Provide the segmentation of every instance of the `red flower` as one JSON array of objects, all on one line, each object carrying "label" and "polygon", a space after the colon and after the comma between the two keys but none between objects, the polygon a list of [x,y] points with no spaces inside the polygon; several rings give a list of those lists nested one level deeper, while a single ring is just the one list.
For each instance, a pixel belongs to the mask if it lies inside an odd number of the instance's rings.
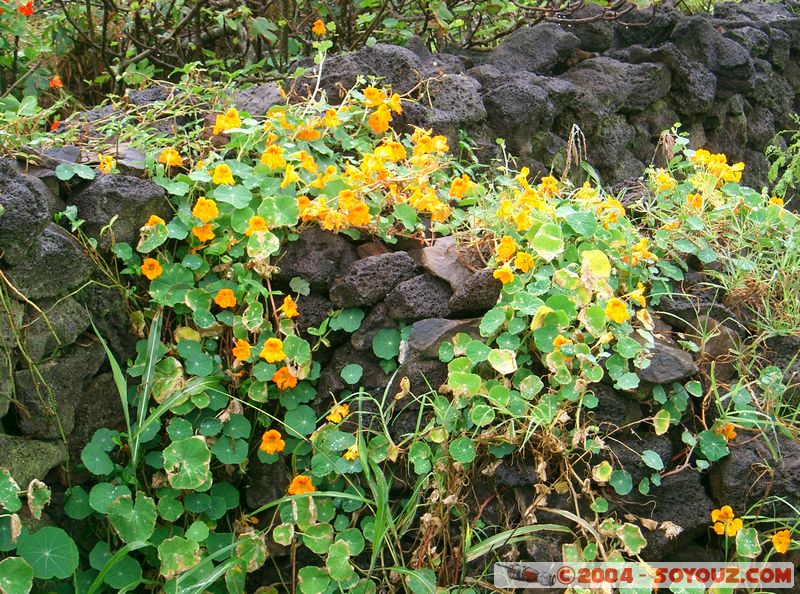
[{"label": "red flower", "polygon": [[63,88],[63,83],[58,74],[56,74],[50,79],[49,84],[50,88]]},{"label": "red flower", "polygon": [[30,17],[34,11],[33,4],[33,0],[28,0],[26,4],[18,6],[19,13],[26,17]]},{"label": "red flower", "polygon": [[60,121],[58,120],[52,122],[50,128],[50,132],[55,132],[57,131],[60,124]]}]

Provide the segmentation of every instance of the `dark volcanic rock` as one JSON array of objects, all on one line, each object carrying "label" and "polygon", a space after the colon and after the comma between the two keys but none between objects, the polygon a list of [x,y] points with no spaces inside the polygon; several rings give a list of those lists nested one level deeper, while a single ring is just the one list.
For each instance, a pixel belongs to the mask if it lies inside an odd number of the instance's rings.
[{"label": "dark volcanic rock", "polygon": [[794,335],[774,336],[767,339],[764,345],[764,357],[767,364],[777,366],[783,373],[783,382],[786,387],[786,395],[793,402],[800,406],[800,336]]},{"label": "dark volcanic rock", "polygon": [[112,373],[103,373],[92,379],[78,397],[75,409],[76,424],[73,431],[69,434],[68,438],[71,455],[78,459],[83,448],[91,439],[95,432],[101,428],[124,430],[125,419],[119,394]]},{"label": "dark volcanic rock", "polygon": [[78,208],[78,216],[85,221],[83,229],[88,235],[97,239],[99,248],[103,250],[110,248],[113,236],[107,233],[101,237],[100,230],[109,224],[113,217],[118,217],[112,228],[114,241],[135,244],[138,240],[140,230],[151,214],[156,214],[164,218],[169,218],[170,209],[163,189],[152,182],[138,177],[122,175],[100,175],[83,189],[68,200]]},{"label": "dark volcanic rock", "polygon": [[458,287],[450,300],[449,305],[453,314],[466,316],[481,315],[490,309],[496,304],[502,289],[502,283],[493,277],[493,271],[487,268],[477,271],[466,281]]},{"label": "dark volcanic rock", "polygon": [[355,249],[345,237],[325,231],[317,227],[311,227],[303,232],[296,241],[287,244],[284,254],[278,262],[280,271],[276,278],[279,283],[287,285],[293,277],[299,277],[309,282],[313,291],[326,294],[335,278],[343,273],[356,259]]},{"label": "dark volcanic rock", "polygon": [[271,464],[263,464],[254,458],[248,467],[247,477],[249,482],[245,490],[245,501],[251,510],[256,509],[268,503],[284,496],[291,480],[287,466],[279,462]]},{"label": "dark volcanic rock", "polygon": [[265,115],[271,107],[282,104],[286,101],[280,91],[280,89],[275,83],[270,82],[253,86],[238,92],[234,96],[234,103],[239,110],[244,111],[255,117],[261,117]]},{"label": "dark volcanic rock", "polygon": [[99,369],[105,358],[105,353],[99,342],[93,342],[87,346],[77,346],[69,353],[61,357],[51,359],[37,366],[39,374],[34,374],[28,370],[17,371],[15,375],[15,383],[19,405],[20,428],[25,435],[46,439],[60,439],[63,435],[69,435],[75,427],[75,411],[81,396],[83,386]]},{"label": "dark volcanic rock", "polygon": [[689,543],[707,533],[714,503],[707,495],[699,473],[691,470],[685,470],[680,473],[664,477],[661,486],[651,488],[650,497],[642,498],[638,494],[634,496],[636,503],[641,503],[641,507],[628,506],[629,510],[638,515],[658,522],[658,526],[653,530],[641,530],[649,543],[641,555],[645,560],[658,561],[682,549]]},{"label": "dark volcanic rock", "polygon": [[405,252],[393,252],[360,259],[352,263],[343,274],[336,279],[330,289],[330,300],[339,307],[359,307],[374,304],[381,300],[398,284],[415,276],[417,267],[413,259]]},{"label": "dark volcanic rock", "polygon": [[525,71],[540,74],[552,74],[562,69],[567,61],[573,58],[575,50],[579,47],[580,41],[575,35],[566,31],[559,25],[552,23],[541,23],[536,25],[522,28],[511,35],[506,39],[488,56],[487,61],[501,70],[516,73]]},{"label": "dark volcanic rock", "polygon": [[363,320],[361,325],[350,337],[350,342],[356,349],[363,350],[367,350],[371,349],[373,339],[380,329],[393,328],[397,326],[397,321],[388,315],[386,302],[380,302],[372,308]]},{"label": "dark volcanic rock", "polygon": [[621,393],[610,386],[600,383],[591,384],[590,389],[598,400],[598,405],[589,411],[590,418],[602,429],[607,427],[612,429],[638,421],[642,418],[642,410],[638,401]]},{"label": "dark volcanic rock", "polygon": [[[769,495],[795,502],[800,491],[800,443],[779,434],[769,436],[771,443],[769,447],[763,437],[749,438],[745,441],[740,438],[729,444],[730,454],[713,466],[710,476],[711,495],[718,505],[729,504],[737,515],[743,514],[753,505],[761,501]],[[763,508],[761,512],[768,517],[792,516],[795,512],[782,503],[772,503]]]},{"label": "dark volcanic rock", "polygon": [[54,302],[38,304],[43,315],[29,307],[27,320],[25,326],[25,342],[26,350],[35,363],[52,354],[57,348],[63,348],[72,344],[75,340],[90,324],[89,314],[84,307],[71,297],[67,297]]},{"label": "dark volcanic rock", "polygon": [[408,343],[409,354],[417,354],[422,357],[433,359],[438,358],[440,344],[448,341],[458,333],[465,332],[476,338],[479,338],[478,327],[481,319],[451,320],[436,318],[419,320],[413,324],[410,331]]},{"label": "dark volcanic rock", "polygon": [[322,371],[317,388],[318,398],[318,412],[322,412],[328,408],[332,395],[337,396],[343,390],[350,386],[341,378],[341,372],[344,367],[350,364],[359,364],[364,372],[358,384],[368,391],[374,390],[377,395],[384,390],[389,383],[391,375],[386,373],[380,366],[380,360],[370,351],[361,351],[356,349],[349,344],[345,344],[334,352],[330,361]]},{"label": "dark volcanic rock", "polygon": [[531,489],[539,482],[534,463],[522,461],[518,463],[508,460],[503,460],[495,469],[492,476],[497,487],[513,487],[517,488],[522,487]]},{"label": "dark volcanic rock", "polygon": [[67,461],[67,451],[63,443],[52,443],[39,441],[7,435],[0,434],[0,466],[9,470],[12,476],[22,489],[26,489],[29,483],[34,479],[43,480],[49,470]]},{"label": "dark volcanic rock", "polygon": [[50,220],[49,205],[49,192],[42,181],[17,172],[13,164],[6,160],[0,160],[0,221],[0,252],[5,260],[12,264],[20,261]]},{"label": "dark volcanic rock", "polygon": [[590,106],[601,117],[620,110],[643,110],[649,105],[665,96],[671,87],[671,76],[668,68],[662,64],[628,64],[606,57],[586,59],[564,74],[564,78],[591,93],[594,100]]},{"label": "dark volcanic rock", "polygon": [[448,303],[452,293],[447,283],[429,274],[423,274],[402,282],[395,287],[385,298],[387,314],[395,320],[414,321],[425,318],[446,317],[451,313]]},{"label": "dark volcanic rock", "polygon": [[447,365],[436,359],[415,360],[404,362],[397,370],[391,392],[399,392],[399,384],[403,377],[408,378],[411,393],[417,396],[430,393],[432,391],[436,391],[446,382],[448,374]]},{"label": "dark volcanic rock", "polygon": [[650,355],[650,365],[643,369],[637,370],[637,374],[641,380],[655,385],[667,384],[687,378],[697,373],[698,369],[691,355],[676,345],[656,337],[655,343]]},{"label": "dark volcanic rock", "polygon": [[52,222],[44,230],[30,250],[28,258],[9,270],[9,275],[16,288],[29,299],[36,299],[53,297],[76,288],[89,279],[92,273],[93,263],[75,239],[66,231]]}]

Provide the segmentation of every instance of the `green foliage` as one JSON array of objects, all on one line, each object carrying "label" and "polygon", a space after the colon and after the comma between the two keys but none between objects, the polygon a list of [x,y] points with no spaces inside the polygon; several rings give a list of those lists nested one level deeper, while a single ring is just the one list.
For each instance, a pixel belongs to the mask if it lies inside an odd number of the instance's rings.
[{"label": "green foliage", "polygon": [[[422,130],[399,136],[388,125],[403,105],[389,90],[352,89],[337,108],[320,96],[304,103],[273,108],[264,122],[233,111],[218,114],[216,123],[229,143],[190,142],[175,149],[184,165],[169,165],[159,147],[148,152],[151,178],[168,192],[175,209],[170,221],[150,218],[136,245],[113,246],[149,329],[126,373],[112,361],[118,397],[127,414],[123,431],[99,430],[81,453],[80,463],[96,482],[68,490],[64,511],[103,536],[89,554],[91,593],[151,586],[170,592],[245,592],[248,575],[266,564],[269,545],[305,549],[306,564],[282,580],[295,582],[300,592],[381,591],[401,584],[409,592],[432,592],[453,558],[473,561],[548,530],[570,534],[576,558],[637,556],[647,544],[638,525],[618,519],[608,501],[659,488],[663,472],[703,470],[728,455],[728,424],[756,429],[760,419],[741,385],[717,396],[721,419],[710,428],[684,422],[688,412],[714,390],[695,380],[652,388],[640,385],[637,372],[648,365],[655,327],[648,308],[682,278],[687,258],[731,264],[712,230],[736,220],[748,231],[765,222],[788,234],[795,220],[767,198],[739,185],[736,165],[696,161],[696,152],[675,157],[668,171],[651,172],[658,204],[635,222],[618,198],[589,183],[579,186],[549,177],[533,182],[527,172],[501,167],[491,177],[464,170],[447,156],[447,139]],[[338,371],[345,387],[336,394],[318,394],[319,352],[332,332],[351,334],[361,328],[366,312],[357,308],[335,311],[305,334],[296,321],[311,285],[297,277],[279,292],[272,281],[288,244],[311,225],[359,239],[454,235],[466,245],[478,244],[502,286],[499,300],[478,322],[479,338],[461,332],[438,350],[448,372],[446,384],[412,395],[408,378],[392,378],[393,393],[366,394],[363,365],[349,362]],[[567,510],[551,510],[577,529],[545,523],[521,527],[485,526],[466,502],[467,484],[520,450],[536,457],[536,473],[559,494],[582,493],[593,512],[580,519]],[[600,403],[592,387],[604,380],[651,405],[653,412],[638,428],[662,435],[675,428],[687,446],[678,469],[651,448],[634,453],[649,474],[635,486],[630,470],[609,453],[605,434],[588,413]],[[78,548],[61,529],[49,528],[0,540],[8,551],[9,591],[28,589],[31,578],[77,578]],[[287,492],[257,510],[244,511],[238,494],[255,464],[292,468]],[[11,515],[22,509],[24,495],[34,517],[48,504],[49,490],[33,482],[25,492],[0,468],[0,506]],[[379,328],[369,346],[388,374],[399,368],[409,328]],[[746,527],[735,542],[741,556],[758,555],[759,537]],[[765,394],[782,396],[780,371],[763,373],[759,381]],[[404,536],[411,532],[424,544],[412,572]],[[467,527],[456,546],[445,536],[456,521]],[[573,469],[591,463],[591,480],[553,469]],[[83,169],[61,168],[59,178],[89,177]],[[693,212],[696,192],[713,207]],[[64,215],[79,229],[78,212]],[[763,233],[764,250],[777,246]],[[403,499],[394,497],[402,480]]]}]

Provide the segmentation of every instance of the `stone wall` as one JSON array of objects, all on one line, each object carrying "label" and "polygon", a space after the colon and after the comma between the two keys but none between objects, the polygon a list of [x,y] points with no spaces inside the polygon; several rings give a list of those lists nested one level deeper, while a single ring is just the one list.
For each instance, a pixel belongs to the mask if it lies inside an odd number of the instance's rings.
[{"label": "stone wall", "polygon": [[[787,3],[720,3],[715,15],[686,16],[670,10],[632,12],[615,22],[601,21],[576,24],[545,23],[517,30],[496,49],[484,54],[430,54],[419,40],[412,40],[406,48],[378,45],[349,54],[329,56],[323,66],[322,86],[332,98],[352,86],[360,73],[381,77],[400,94],[416,89],[422,96],[423,106],[410,106],[405,121],[447,133],[456,148],[460,130],[466,130],[477,142],[483,156],[496,153],[495,138],[505,138],[509,152],[534,172],[561,171],[564,166],[567,140],[575,123],[585,135],[587,156],[607,185],[638,177],[654,157],[660,133],[680,121],[695,147],[705,146],[747,165],[745,181],[757,188],[766,181],[767,162],[762,154],[776,132],[792,126],[790,114],[797,111],[800,100],[800,18]],[[602,9],[588,7],[573,15],[581,20]],[[303,92],[314,85],[302,79],[296,87]],[[254,89],[247,98],[252,102],[259,94]]]},{"label": "stone wall", "polygon": [[[8,466],[21,485],[33,478],[42,478],[48,470],[70,459],[74,465],[83,446],[100,426],[117,427],[124,417],[104,350],[93,327],[104,338],[122,367],[134,352],[136,340],[120,287],[97,261],[108,258],[111,232],[101,232],[113,217],[118,217],[111,231],[117,241],[134,242],[150,211],[166,215],[168,208],[163,190],[148,180],[128,175],[99,176],[93,181],[73,184],[58,182],[53,170],[58,161],[77,159],[80,151],[57,150],[38,168],[0,159],[0,290],[0,466]],[[95,238],[98,251],[91,250],[74,235],[54,222],[55,215],[71,204],[78,207],[83,239]]]}]

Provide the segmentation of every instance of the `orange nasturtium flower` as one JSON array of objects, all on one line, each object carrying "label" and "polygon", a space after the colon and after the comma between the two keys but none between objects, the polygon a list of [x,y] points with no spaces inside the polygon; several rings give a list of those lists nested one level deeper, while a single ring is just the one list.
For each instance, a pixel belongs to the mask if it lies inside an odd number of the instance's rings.
[{"label": "orange nasturtium flower", "polygon": [[376,111],[371,114],[368,119],[368,124],[374,133],[379,134],[383,134],[389,129],[389,125],[392,120],[391,112],[385,104],[381,104]]},{"label": "orange nasturtium flower", "polygon": [[644,294],[645,290],[644,285],[640,282],[635,290],[631,292],[627,295],[631,300],[639,304],[642,308],[646,307],[646,299]]},{"label": "orange nasturtium flower", "polygon": [[319,139],[321,136],[321,132],[312,127],[308,126],[303,126],[297,130],[296,137],[299,140],[306,141],[310,142]]},{"label": "orange nasturtium flower", "polygon": [[540,186],[540,192],[546,196],[553,196],[557,195],[559,191],[558,186],[558,182],[555,177],[551,176],[546,176],[541,179]]},{"label": "orange nasturtium flower", "polygon": [[524,252],[518,252],[514,260],[514,266],[523,273],[527,273],[534,265],[534,258],[531,254]]},{"label": "orange nasturtium flower", "polygon": [[769,204],[777,206],[782,208],[784,205],[784,200],[781,198],[776,196],[772,196],[769,200]]},{"label": "orange nasturtium flower", "polygon": [[215,236],[210,224],[205,224],[205,225],[193,227],[191,231],[194,236],[201,242],[205,242],[213,240]]},{"label": "orange nasturtium flower", "polygon": [[291,372],[288,367],[282,367],[275,372],[271,379],[281,391],[296,387],[297,383],[297,379]]},{"label": "orange nasturtium flower", "polygon": [[271,169],[280,169],[286,167],[286,161],[283,156],[283,151],[282,147],[275,145],[268,145],[260,158],[260,162]]},{"label": "orange nasturtium flower", "polygon": [[274,429],[270,429],[263,434],[259,448],[262,451],[268,454],[274,454],[283,451],[285,447],[285,442],[282,438],[280,432]]},{"label": "orange nasturtium flower", "polygon": [[656,170],[655,177],[655,181],[657,185],[656,192],[657,193],[675,188],[677,184],[676,180],[671,176],[669,172],[660,168]]},{"label": "orange nasturtium flower", "polygon": [[34,11],[33,4],[33,0],[29,0],[25,5],[18,6],[18,12],[22,15],[26,17],[30,17]]},{"label": "orange nasturtium flower", "polygon": [[116,162],[112,156],[108,155],[99,154],[98,157],[99,162],[98,169],[101,173],[107,174],[111,173],[111,172],[115,166]]},{"label": "orange nasturtium flower", "polygon": [[323,119],[324,125],[328,128],[333,128],[337,127],[340,123],[338,119],[338,112],[334,109],[328,109]]},{"label": "orange nasturtium flower", "polygon": [[250,358],[251,354],[251,346],[247,341],[242,339],[238,339],[234,347],[231,352],[236,359],[241,361],[245,361]]},{"label": "orange nasturtium flower", "polygon": [[49,87],[51,88],[55,88],[59,89],[64,87],[63,83],[58,74],[56,74],[50,79],[49,83]]},{"label": "orange nasturtium flower", "polygon": [[719,536],[724,534],[730,537],[734,536],[743,528],[743,521],[739,518],[735,517],[731,506],[726,505],[721,508],[712,510],[711,515],[714,530]]},{"label": "orange nasturtium flower", "polygon": [[498,262],[506,262],[513,257],[517,250],[517,246],[513,238],[509,236],[503,236],[496,250],[496,254]]},{"label": "orange nasturtium flower", "polygon": [[163,149],[159,157],[159,162],[169,167],[183,167],[183,162],[182,158],[176,149],[172,147],[168,147]]},{"label": "orange nasturtium flower", "polygon": [[359,457],[359,450],[357,444],[354,444],[348,448],[343,455],[346,460],[351,461],[357,460]]},{"label": "orange nasturtium flower", "polygon": [[236,303],[237,303],[235,295],[232,289],[228,288],[220,289],[214,298],[215,303],[222,308],[230,308],[235,307]]},{"label": "orange nasturtium flower", "polygon": [[299,316],[299,312],[297,308],[297,304],[289,294],[284,298],[283,303],[279,309],[283,314],[286,318],[293,318]]},{"label": "orange nasturtium flower", "polygon": [[401,98],[398,93],[394,93],[386,102],[387,106],[394,112],[399,114],[403,111],[401,103]]},{"label": "orange nasturtium flower", "polygon": [[151,214],[144,226],[147,227],[152,227],[158,225],[166,225],[165,221],[159,215]]},{"label": "orange nasturtium flower", "polygon": [[285,167],[284,173],[284,177],[280,185],[280,189],[284,189],[293,183],[300,180],[300,176],[297,174],[296,170],[293,165],[289,164]]},{"label": "orange nasturtium flower", "polygon": [[274,363],[282,360],[286,358],[286,356],[283,350],[283,343],[279,338],[271,337],[265,342],[259,356],[264,359],[269,363]]},{"label": "orange nasturtium flower", "polygon": [[631,318],[626,305],[621,299],[614,297],[608,301],[605,310],[606,317],[618,324],[622,324]]},{"label": "orange nasturtium flower", "polygon": [[791,543],[791,536],[789,530],[781,530],[776,533],[772,536],[772,540],[773,546],[776,551],[781,554],[785,554],[788,550]]},{"label": "orange nasturtium flower", "polygon": [[288,495],[294,495],[309,494],[317,491],[313,484],[310,476],[304,475],[299,475],[294,477],[288,489]]},{"label": "orange nasturtium flower", "polygon": [[363,92],[365,98],[365,102],[367,106],[373,108],[377,107],[385,102],[386,98],[386,94],[382,91],[374,87],[366,87]]},{"label": "orange nasturtium flower", "polygon": [[449,196],[456,199],[461,199],[470,188],[472,184],[468,175],[464,173],[461,177],[455,178],[451,184],[449,191]]},{"label": "orange nasturtium flower", "polygon": [[238,111],[234,108],[230,108],[225,114],[218,114],[216,117],[215,125],[213,129],[213,134],[216,135],[231,129],[240,128],[242,124]]},{"label": "orange nasturtium flower", "polygon": [[729,441],[735,439],[737,435],[735,429],[733,425],[729,423],[723,425],[717,426],[714,430],[714,432],[724,437],[726,441]]},{"label": "orange nasturtium flower", "polygon": [[266,232],[269,230],[266,221],[263,217],[257,215],[250,218],[248,227],[244,234],[248,237],[257,232]]},{"label": "orange nasturtium flower", "polygon": [[204,197],[199,197],[192,210],[192,215],[204,223],[207,223],[219,216],[219,211],[215,201]]},{"label": "orange nasturtium flower", "polygon": [[331,410],[330,414],[325,419],[331,422],[338,424],[346,417],[349,412],[349,404],[336,404]]},{"label": "orange nasturtium flower", "polygon": [[688,208],[693,211],[698,212],[703,210],[704,199],[702,193],[689,193],[686,198],[686,203]]},{"label": "orange nasturtium flower", "polygon": [[318,36],[322,36],[326,35],[327,31],[325,23],[322,19],[318,19],[312,24],[312,28],[311,30],[314,35]]},{"label": "orange nasturtium flower", "polygon": [[560,350],[561,346],[566,345],[572,345],[575,343],[570,339],[561,335],[557,335],[553,340],[553,344],[554,350]]},{"label": "orange nasturtium flower", "polygon": [[160,264],[156,259],[150,258],[146,258],[143,262],[141,266],[141,270],[143,275],[147,278],[152,281],[158,277],[162,274],[163,270]]},{"label": "orange nasturtium flower", "polygon": [[231,168],[226,164],[223,163],[216,166],[212,175],[212,183],[219,185],[235,185],[235,182]]},{"label": "orange nasturtium flower", "polygon": [[497,269],[493,273],[493,277],[501,281],[501,283],[506,284],[514,280],[514,275],[509,266],[506,265]]}]

